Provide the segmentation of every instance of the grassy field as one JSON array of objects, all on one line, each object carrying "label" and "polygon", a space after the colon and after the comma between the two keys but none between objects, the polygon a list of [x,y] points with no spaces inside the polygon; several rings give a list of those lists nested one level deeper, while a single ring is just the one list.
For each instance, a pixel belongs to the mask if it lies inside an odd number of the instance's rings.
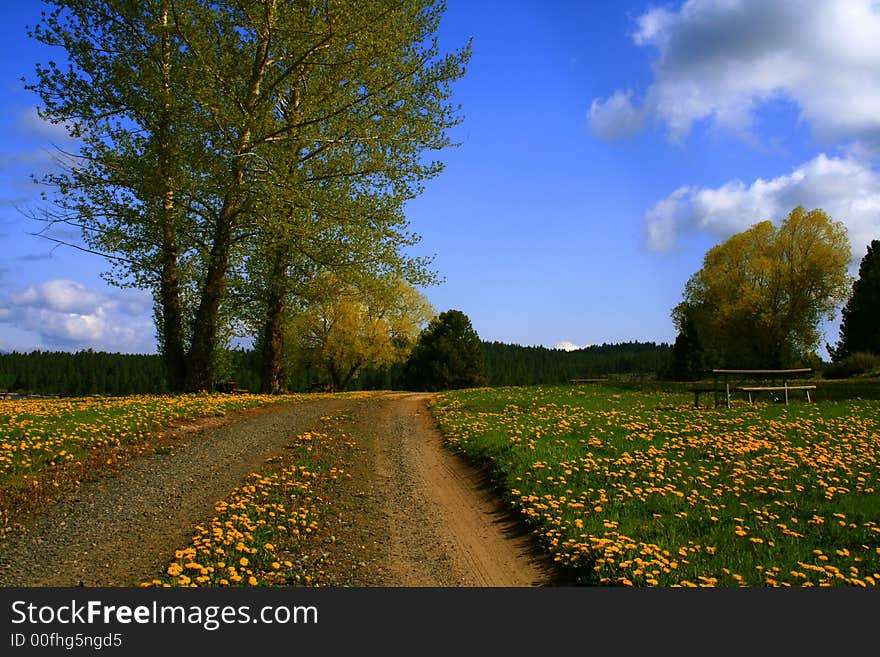
[{"label": "grassy field", "polygon": [[876,586],[880,581],[880,402],[870,399],[747,405],[740,401],[729,409],[694,408],[691,393],[604,386],[482,389],[447,393],[434,399],[431,406],[450,447],[489,469],[497,486],[559,564],[577,583],[646,586]]}]

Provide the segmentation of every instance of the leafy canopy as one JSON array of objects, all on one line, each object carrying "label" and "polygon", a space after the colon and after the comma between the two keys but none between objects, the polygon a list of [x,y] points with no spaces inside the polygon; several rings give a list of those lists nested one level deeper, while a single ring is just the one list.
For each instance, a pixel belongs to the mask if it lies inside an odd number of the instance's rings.
[{"label": "leafy canopy", "polygon": [[823,318],[831,319],[836,309],[846,298],[850,282],[847,269],[852,257],[844,224],[831,220],[820,208],[808,211],[799,206],[777,227],[768,221],[760,222],[711,249],[705,256],[703,266],[686,284],[683,301],[671,312],[676,328],[700,345],[704,363],[734,367],[779,367],[801,361],[818,347],[820,340],[819,324]]},{"label": "leafy canopy", "polygon": [[[49,9],[30,35],[38,41],[65,50],[67,65],[41,64],[28,88],[40,95],[42,118],[67,127],[80,141],[78,152],[62,158],[63,167],[41,179],[48,189],[40,216],[49,226],[76,227],[83,237],[71,245],[105,256],[111,265],[108,279],[154,291],[160,345],[172,390],[210,388],[215,378],[214,354],[240,319],[229,289],[261,269],[250,267],[252,258],[276,279],[306,259],[310,268],[325,266],[324,257],[335,244],[346,258],[376,270],[407,269],[428,277],[422,262],[399,255],[418,238],[409,232],[402,209],[443,166],[426,156],[451,144],[445,131],[459,122],[458,107],[450,102],[451,84],[463,75],[470,49],[441,54],[435,34],[445,7],[441,0],[362,0],[340,3],[291,0],[48,0]],[[289,293],[282,281],[256,281],[277,296]]]}]

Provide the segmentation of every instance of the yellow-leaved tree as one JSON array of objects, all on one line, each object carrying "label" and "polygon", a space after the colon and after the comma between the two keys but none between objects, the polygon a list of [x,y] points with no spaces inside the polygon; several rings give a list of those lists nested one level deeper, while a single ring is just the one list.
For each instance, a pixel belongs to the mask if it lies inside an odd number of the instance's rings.
[{"label": "yellow-leaved tree", "polygon": [[836,309],[846,300],[851,280],[847,272],[852,257],[845,225],[833,220],[821,209],[807,210],[799,206],[777,227],[768,221],[758,223],[708,251],[701,269],[687,281],[682,302],[671,312],[680,336],[677,342],[700,354],[676,354],[676,358],[708,366],[749,367],[781,367],[806,360],[820,344],[820,324],[823,319],[832,319]]},{"label": "yellow-leaved tree", "polygon": [[363,367],[378,367],[405,361],[422,329],[436,313],[425,297],[409,284],[394,276],[369,277],[361,276],[347,281],[337,274],[325,274],[311,282],[306,296],[309,300],[306,309],[293,318],[290,333],[293,342],[291,351],[296,364],[323,371],[336,391],[346,390]]}]

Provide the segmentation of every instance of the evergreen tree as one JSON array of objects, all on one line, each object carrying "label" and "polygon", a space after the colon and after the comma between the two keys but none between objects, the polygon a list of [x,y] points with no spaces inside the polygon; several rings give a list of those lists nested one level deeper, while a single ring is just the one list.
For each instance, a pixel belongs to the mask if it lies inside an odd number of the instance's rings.
[{"label": "evergreen tree", "polygon": [[413,388],[433,391],[481,386],[485,383],[485,366],[479,337],[467,316],[459,310],[448,310],[432,320],[428,326],[423,330],[407,364],[408,380]]},{"label": "evergreen tree", "polygon": [[838,345],[834,347],[827,346],[833,361],[838,362],[857,352],[869,352],[880,355],[880,240],[873,240],[869,245],[867,251],[860,264],[858,279],[853,283],[851,296],[842,310],[842,320]]}]

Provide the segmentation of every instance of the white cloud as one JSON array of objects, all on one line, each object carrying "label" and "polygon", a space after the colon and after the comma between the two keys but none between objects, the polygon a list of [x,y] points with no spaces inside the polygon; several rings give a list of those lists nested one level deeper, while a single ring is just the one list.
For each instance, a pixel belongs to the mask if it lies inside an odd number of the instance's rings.
[{"label": "white cloud", "polygon": [[38,111],[37,107],[30,107],[23,111],[19,117],[18,126],[19,130],[41,137],[48,138],[54,142],[71,140],[68,127],[64,123],[54,124],[41,118]]},{"label": "white cloud", "polygon": [[631,101],[632,91],[617,91],[611,97],[604,101],[597,99],[593,101],[588,114],[590,125],[595,134],[603,140],[615,140],[635,134],[641,129],[643,122],[643,115],[641,111],[633,106]]},{"label": "white cloud", "polygon": [[637,18],[637,22],[638,28],[632,36],[636,44],[640,45],[664,43],[676,19],[676,14],[664,8],[652,8]]},{"label": "white cloud", "polygon": [[869,242],[880,234],[880,174],[863,161],[851,157],[835,158],[821,154],[788,174],[767,180],[759,178],[748,184],[738,180],[730,181],[717,188],[682,187],[652,206],[645,215],[645,235],[648,247],[654,250],[663,250],[672,246],[680,235],[701,230],[720,238],[726,238],[760,221],[783,219],[794,207],[801,205],[808,209],[821,208],[833,219],[844,223],[847,227],[856,263],[862,257]]},{"label": "white cloud", "polygon": [[578,345],[570,341],[564,340],[555,344],[553,348],[566,351],[572,351],[581,349],[591,346],[589,345]]},{"label": "white cloud", "polygon": [[[653,66],[655,78],[638,110],[631,104],[629,92],[616,91],[608,100],[594,100],[591,107],[600,119],[592,128],[604,139],[615,134],[608,126],[618,126],[618,136],[625,136],[633,126],[630,117],[651,115],[665,125],[671,140],[682,140],[696,121],[707,120],[716,125],[746,135],[750,134],[758,108],[767,101],[782,99],[795,104],[817,138],[827,141],[862,141],[880,145],[880,15],[880,7],[875,0],[687,0],[679,10],[655,9],[639,16],[633,38],[636,44],[655,47],[659,55]],[[608,116],[614,107],[621,111],[620,125],[615,124]]]},{"label": "white cloud", "polygon": [[656,251],[665,250],[672,247],[679,233],[684,231],[688,224],[688,197],[692,189],[688,187],[681,187],[664,199],[654,204],[646,213],[644,228],[646,241],[649,248]]},{"label": "white cloud", "polygon": [[155,351],[155,331],[151,315],[152,302],[149,293],[135,290],[107,291],[91,289],[75,281],[59,279],[33,285],[0,299],[0,324],[6,323],[20,336],[16,344],[4,347],[27,351],[32,349],[63,350],[91,348],[97,350],[132,353],[150,353]]},{"label": "white cloud", "polygon": [[56,313],[70,313],[82,315],[92,314],[98,310],[104,298],[102,294],[96,291],[90,290],[80,283],[70,280],[61,279],[59,280],[50,280],[35,286],[31,286],[20,292],[11,296],[10,301],[12,305],[22,307],[42,308]]}]

